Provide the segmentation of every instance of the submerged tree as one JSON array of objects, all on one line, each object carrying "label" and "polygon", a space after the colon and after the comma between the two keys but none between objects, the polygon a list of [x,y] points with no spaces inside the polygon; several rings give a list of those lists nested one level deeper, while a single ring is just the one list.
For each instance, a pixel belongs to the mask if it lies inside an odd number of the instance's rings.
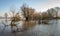
[{"label": "submerged tree", "polygon": [[50,18],[54,18],[56,15],[56,10],[52,8],[47,10],[49,17]]},{"label": "submerged tree", "polygon": [[48,17],[49,17],[47,12],[43,12],[42,15],[42,19],[48,19]]},{"label": "submerged tree", "polygon": [[14,16],[16,12],[16,11],[15,7],[11,7],[10,10],[11,14],[10,12],[11,17],[15,17]]},{"label": "submerged tree", "polygon": [[33,8],[27,7],[24,3],[23,6],[21,8],[23,14],[26,20],[26,21],[30,20],[31,16],[35,11]]},{"label": "submerged tree", "polygon": [[7,12],[6,14],[5,12],[5,20],[7,23],[8,16]]},{"label": "submerged tree", "polygon": [[11,14],[10,12],[11,20],[10,18],[11,22],[15,22],[20,21],[20,15],[19,14],[21,13],[17,12],[16,11],[15,7],[14,7],[10,8],[10,10]]},{"label": "submerged tree", "polygon": [[60,7],[55,7],[56,13],[56,19],[58,17],[58,13],[60,9]]}]

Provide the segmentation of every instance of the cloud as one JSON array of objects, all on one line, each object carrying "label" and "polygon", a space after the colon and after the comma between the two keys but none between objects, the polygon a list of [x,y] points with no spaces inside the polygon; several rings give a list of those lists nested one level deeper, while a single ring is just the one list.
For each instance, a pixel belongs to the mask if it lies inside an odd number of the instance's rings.
[{"label": "cloud", "polygon": [[40,6],[41,10],[41,11],[45,11],[50,8],[56,7],[60,7],[60,0],[45,0],[48,1],[42,4],[44,5],[40,5],[41,7]]},{"label": "cloud", "polygon": [[53,7],[54,6],[60,6],[60,0],[49,0],[47,4],[45,5]]}]

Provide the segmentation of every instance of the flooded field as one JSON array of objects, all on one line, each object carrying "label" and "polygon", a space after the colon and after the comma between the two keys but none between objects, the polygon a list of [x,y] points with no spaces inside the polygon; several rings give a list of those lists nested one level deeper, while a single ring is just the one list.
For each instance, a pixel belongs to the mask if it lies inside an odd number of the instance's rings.
[{"label": "flooded field", "polygon": [[[17,26],[10,26],[11,22],[10,21],[6,22],[8,23],[4,22],[4,20],[1,20],[0,23],[0,36],[60,36],[60,20],[51,20],[47,23],[49,24],[42,24],[44,23],[39,24],[33,21],[28,23],[29,22],[26,22],[22,21],[18,22]],[[6,25],[7,26],[4,25],[5,23]],[[32,23],[33,22],[35,23]],[[28,26],[27,27],[27,25],[28,25]],[[22,30],[22,28],[23,28],[23,29]],[[27,30],[27,28],[28,28],[28,29]]]}]

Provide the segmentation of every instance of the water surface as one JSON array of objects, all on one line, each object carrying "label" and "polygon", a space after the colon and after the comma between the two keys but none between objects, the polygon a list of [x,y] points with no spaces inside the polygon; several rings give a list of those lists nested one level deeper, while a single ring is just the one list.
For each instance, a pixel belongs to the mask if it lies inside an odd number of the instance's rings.
[{"label": "water surface", "polygon": [[[15,31],[17,32],[11,32],[11,26],[9,26],[5,27],[2,23],[2,19],[0,22],[0,36],[60,36],[60,20],[50,20],[48,24],[42,24],[42,22],[39,26],[38,24],[31,28],[27,30],[20,32]],[[17,24],[18,28],[22,28],[23,21],[21,21],[20,21],[18,26]],[[10,23],[11,22],[6,23],[9,25]],[[17,27],[13,27],[15,28]],[[15,30],[16,29],[14,29],[14,30]]]}]

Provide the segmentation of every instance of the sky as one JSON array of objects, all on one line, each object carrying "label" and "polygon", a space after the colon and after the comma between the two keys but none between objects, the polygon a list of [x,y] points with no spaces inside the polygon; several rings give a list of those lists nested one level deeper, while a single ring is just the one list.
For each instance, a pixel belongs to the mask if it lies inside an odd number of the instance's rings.
[{"label": "sky", "polygon": [[3,13],[8,12],[9,13],[11,7],[13,7],[17,9],[18,10],[19,10],[21,6],[25,3],[30,7],[35,8],[33,9],[37,9],[35,10],[39,12],[41,11],[45,11],[50,8],[56,7],[60,7],[60,0],[0,0],[0,15],[3,15]]}]

